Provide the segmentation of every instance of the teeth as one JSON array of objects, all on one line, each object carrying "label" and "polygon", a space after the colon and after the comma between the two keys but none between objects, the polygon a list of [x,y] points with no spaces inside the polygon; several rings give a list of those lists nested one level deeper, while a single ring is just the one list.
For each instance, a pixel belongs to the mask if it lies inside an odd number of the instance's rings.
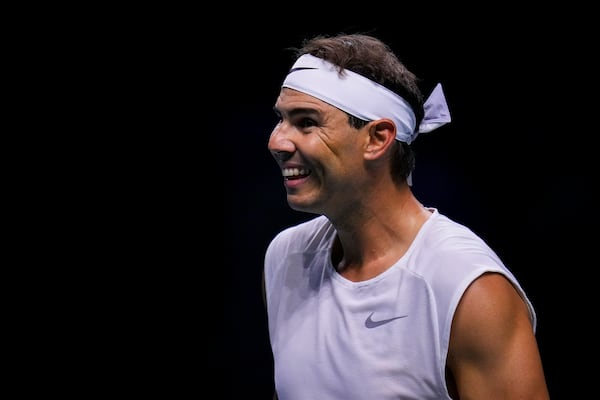
[{"label": "teeth", "polygon": [[282,173],[284,177],[288,177],[304,175],[308,175],[310,171],[306,169],[292,168],[287,168],[282,170]]}]

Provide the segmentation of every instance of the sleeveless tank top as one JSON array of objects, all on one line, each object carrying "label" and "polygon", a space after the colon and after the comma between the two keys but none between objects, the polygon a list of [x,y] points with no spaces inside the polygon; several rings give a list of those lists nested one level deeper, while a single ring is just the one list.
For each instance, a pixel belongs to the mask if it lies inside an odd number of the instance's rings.
[{"label": "sleeveless tank top", "polygon": [[422,227],[408,250],[393,266],[374,278],[359,282],[352,282],[338,274],[331,262],[332,243],[336,235],[335,229],[326,217],[320,216],[282,231],[270,242],[265,254],[265,287],[269,334],[273,354],[275,387],[280,400],[324,400],[451,399],[446,392],[445,371],[451,324],[459,300],[472,281],[486,272],[497,272],[509,279],[528,305],[534,330],[536,325],[536,317],[533,306],[515,277],[485,242],[471,230],[441,214],[431,207],[432,215]]}]

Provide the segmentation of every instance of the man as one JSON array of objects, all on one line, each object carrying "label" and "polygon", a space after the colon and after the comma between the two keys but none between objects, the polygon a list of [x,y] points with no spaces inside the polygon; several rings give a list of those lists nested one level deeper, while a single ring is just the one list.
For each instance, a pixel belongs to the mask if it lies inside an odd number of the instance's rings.
[{"label": "man", "polygon": [[268,147],[282,171],[289,206],[295,210],[316,214],[315,218],[284,230],[272,240],[265,254],[264,286],[270,338],[273,353],[275,388],[279,400],[383,399],[549,399],[535,332],[537,314],[518,281],[489,246],[472,231],[441,214],[436,208],[423,206],[411,191],[411,173],[414,167],[414,154],[410,145],[419,133],[428,132],[451,121],[441,86],[436,87],[425,103],[414,76],[383,42],[369,35],[352,34],[306,40],[283,83],[274,108],[281,119],[271,133]]}]

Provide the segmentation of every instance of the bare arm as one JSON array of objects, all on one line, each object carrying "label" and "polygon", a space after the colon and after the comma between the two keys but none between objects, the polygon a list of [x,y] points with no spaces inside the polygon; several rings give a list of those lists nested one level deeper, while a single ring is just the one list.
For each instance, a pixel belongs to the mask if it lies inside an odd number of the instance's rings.
[{"label": "bare arm", "polygon": [[484,399],[488,400],[507,399],[548,400],[549,396],[537,343],[530,320],[526,305],[510,282],[500,274],[491,273],[482,276],[473,282],[464,294],[458,306],[453,320],[447,365],[453,380],[449,387],[455,386],[459,399]]}]

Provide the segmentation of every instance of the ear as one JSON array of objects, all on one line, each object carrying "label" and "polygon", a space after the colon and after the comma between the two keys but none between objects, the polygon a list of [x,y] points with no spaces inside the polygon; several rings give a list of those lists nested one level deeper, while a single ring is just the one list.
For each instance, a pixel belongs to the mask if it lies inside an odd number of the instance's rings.
[{"label": "ear", "polygon": [[396,130],[394,123],[389,119],[380,119],[370,123],[366,146],[365,147],[365,159],[372,160],[379,158],[392,146],[395,140]]}]

